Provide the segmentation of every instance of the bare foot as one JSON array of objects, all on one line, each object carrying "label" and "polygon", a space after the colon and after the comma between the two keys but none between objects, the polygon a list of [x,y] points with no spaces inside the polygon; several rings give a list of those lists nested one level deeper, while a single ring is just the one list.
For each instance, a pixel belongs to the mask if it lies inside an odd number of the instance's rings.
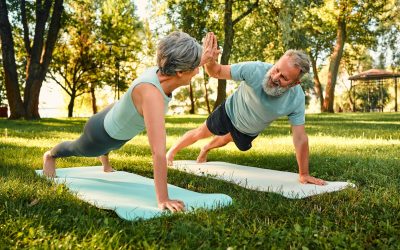
[{"label": "bare foot", "polygon": [[208,150],[205,150],[204,148],[202,149],[201,150],[197,158],[196,162],[199,163],[203,163],[207,161],[207,158]]},{"label": "bare foot", "polygon": [[44,153],[43,158],[43,173],[45,176],[53,178],[56,177],[56,173],[55,168],[56,159],[53,157],[51,155],[50,151],[48,151]]},{"label": "bare foot", "polygon": [[109,161],[109,159],[107,155],[104,155],[97,157],[101,162],[103,167],[103,171],[106,172],[115,172],[115,171],[112,167]]},{"label": "bare foot", "polygon": [[174,157],[175,155],[173,154],[171,149],[167,152],[166,156],[167,162],[167,166],[172,166],[173,164]]}]

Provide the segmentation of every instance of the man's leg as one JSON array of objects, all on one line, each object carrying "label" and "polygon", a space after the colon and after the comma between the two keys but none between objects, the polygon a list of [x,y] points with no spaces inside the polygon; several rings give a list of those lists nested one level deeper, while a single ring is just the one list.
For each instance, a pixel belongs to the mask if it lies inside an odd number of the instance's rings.
[{"label": "man's leg", "polygon": [[213,135],[209,130],[205,122],[201,126],[195,129],[189,131],[184,134],[178,141],[178,142],[173,145],[168,151],[166,155],[168,165],[172,165],[174,157],[180,150],[184,148],[193,144],[199,140],[202,139],[209,137]]},{"label": "man's leg", "polygon": [[233,140],[230,133],[227,134],[222,136],[218,136],[214,137],[211,141],[202,148],[196,161],[199,163],[202,163],[207,161],[207,156],[208,152],[212,149],[217,148],[224,146],[230,142],[234,141]]}]

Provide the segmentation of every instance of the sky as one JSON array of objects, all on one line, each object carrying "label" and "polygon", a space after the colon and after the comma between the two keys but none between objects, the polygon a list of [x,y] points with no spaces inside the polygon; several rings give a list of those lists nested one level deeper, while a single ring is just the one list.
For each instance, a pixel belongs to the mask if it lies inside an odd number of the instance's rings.
[{"label": "sky", "polygon": [[148,0],[135,0],[133,1],[137,9],[137,13],[141,19],[144,18],[145,14],[145,9],[148,3]]}]

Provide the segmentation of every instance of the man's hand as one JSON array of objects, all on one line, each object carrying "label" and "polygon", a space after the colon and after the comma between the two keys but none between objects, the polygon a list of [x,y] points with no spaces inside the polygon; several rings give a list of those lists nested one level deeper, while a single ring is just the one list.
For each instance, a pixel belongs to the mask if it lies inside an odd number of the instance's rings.
[{"label": "man's hand", "polygon": [[299,179],[300,183],[305,184],[309,183],[311,184],[322,185],[326,185],[326,182],[324,180],[310,176],[311,175],[300,175]]},{"label": "man's hand", "polygon": [[203,51],[200,66],[202,66],[206,64],[211,62],[215,62],[217,60],[220,53],[220,50],[218,49],[217,40],[216,36],[212,33],[214,32],[210,32],[206,34],[206,35],[203,39]]},{"label": "man's hand", "polygon": [[158,203],[158,207],[163,210],[166,209],[170,210],[172,212],[176,212],[183,211],[185,208],[185,206],[183,202],[179,200],[169,200],[168,198],[168,200],[161,202]]}]

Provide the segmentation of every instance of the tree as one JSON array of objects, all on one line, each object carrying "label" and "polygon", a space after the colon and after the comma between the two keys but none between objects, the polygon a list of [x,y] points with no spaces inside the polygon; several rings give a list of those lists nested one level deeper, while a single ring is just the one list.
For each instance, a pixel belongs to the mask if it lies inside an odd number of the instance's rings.
[{"label": "tree", "polygon": [[394,4],[389,2],[375,1],[363,1],[341,0],[328,3],[332,10],[336,20],[336,41],[332,52],[330,56],[330,60],[328,78],[325,91],[325,95],[323,107],[323,111],[334,112],[334,96],[340,62],[343,55],[344,46],[346,42],[362,43],[368,46],[373,46],[376,42],[378,24],[385,19],[384,13]]},{"label": "tree", "polygon": [[[370,56],[366,46],[353,44],[355,45],[349,45],[347,49],[344,52],[343,59],[340,66],[342,73],[342,75],[346,75],[351,76],[372,68],[373,63],[373,58]],[[356,100],[358,97],[355,93],[356,86],[351,81],[349,86],[345,86],[347,92],[344,96],[344,100],[348,101],[349,105],[343,104],[345,110],[350,110],[356,113],[357,109]]]},{"label": "tree", "polygon": [[[22,102],[18,80],[17,68],[16,64],[13,34],[13,29],[9,20],[8,6],[5,0],[0,0],[0,36],[2,43],[3,66],[5,74],[5,82],[7,93],[7,97],[10,107],[11,114],[10,119],[17,119],[23,117],[26,119],[39,119],[40,117],[38,110],[39,98],[40,90],[52,58],[53,51],[61,25],[61,18],[64,10],[63,5],[63,0],[37,0],[35,6],[35,14],[33,39],[31,40],[32,34],[30,30],[30,19],[33,15],[28,12],[31,8],[27,8],[27,4],[25,0],[19,1],[18,11],[21,19],[22,26],[24,47],[26,52],[26,72],[24,94],[24,99]],[[12,2],[12,7],[15,7],[18,2]]]},{"label": "tree", "polygon": [[[198,0],[200,1],[174,1],[169,1],[170,19],[172,19],[172,23],[177,23],[177,27],[187,32],[198,40],[199,40],[203,37],[207,30],[212,31],[217,34],[220,33],[223,38],[223,42],[222,43],[223,49],[220,61],[221,64],[228,64],[232,51],[234,36],[234,26],[255,10],[258,6],[260,0],[250,0],[242,1],[224,0],[223,2],[218,0],[210,1]],[[217,99],[214,104],[214,108],[220,104],[226,97],[226,80],[218,80],[218,86]],[[205,80],[205,85],[206,95],[208,95],[207,85]],[[191,100],[193,106],[194,100],[192,97]],[[194,12],[198,16],[193,16]],[[209,105],[208,99],[207,104]]]},{"label": "tree", "polygon": [[355,96],[354,97],[356,101],[355,104],[355,110],[364,111],[368,111],[368,112],[372,111],[377,110],[383,111],[383,109],[390,99],[389,93],[387,88],[383,84],[372,82],[368,82],[364,84],[357,85],[355,92]]},{"label": "tree", "polygon": [[[254,2],[248,1],[245,2],[245,7],[239,4],[235,5],[237,8],[236,10],[239,12],[235,18],[233,16],[233,12],[234,0],[225,0],[224,5],[225,3],[224,14],[224,32],[223,49],[220,61],[220,64],[225,65],[229,64],[229,60],[230,58],[233,45],[234,35],[234,30],[235,32],[234,26],[257,8],[259,4],[259,0],[255,0]],[[226,98],[226,80],[220,78],[218,81],[217,98],[214,104],[214,109],[222,103]]]},{"label": "tree", "polygon": [[55,52],[54,63],[49,75],[70,97],[68,108],[68,117],[72,117],[75,99],[86,93],[90,93],[93,113],[97,112],[95,89],[110,85],[115,91],[115,99],[119,99],[120,92],[124,91],[136,76],[137,53],[141,47],[140,37],[141,25],[135,15],[135,9],[129,0],[97,1],[85,0],[71,2],[68,9],[69,19],[62,37]]},{"label": "tree", "polygon": [[109,50],[108,55],[108,60],[106,63],[108,67],[103,73],[103,84],[114,86],[116,99],[119,98],[119,92],[127,89],[130,84],[136,77],[136,70],[140,63],[139,58],[143,43],[142,41],[144,37],[143,32],[143,24],[138,19],[135,13],[135,7],[130,0],[106,0],[101,2],[100,10],[101,14],[99,19],[100,23],[99,28],[98,39],[108,46]]},{"label": "tree", "polygon": [[[168,3],[168,10],[167,14],[169,19],[171,23],[177,26],[177,28],[190,35],[198,41],[199,41],[203,38],[207,31],[207,22],[211,7],[211,1],[202,0],[196,1],[183,1],[169,0]],[[189,91],[188,95],[190,100],[190,105],[191,107],[189,111],[190,114],[194,114],[196,109],[195,104],[195,96],[194,92],[196,92],[194,84],[191,81],[189,84]],[[204,77],[204,85],[206,97],[206,102],[209,108],[207,81]]]},{"label": "tree", "polygon": [[52,66],[49,71],[49,77],[54,81],[71,97],[68,106],[68,117],[72,117],[76,98],[88,92],[91,92],[93,113],[97,112],[95,92],[95,88],[98,83],[99,70],[105,57],[101,48],[105,48],[96,42],[95,26],[96,17],[95,15],[96,11],[95,6],[92,1],[84,0],[85,1],[71,2],[69,6],[69,19],[62,37],[59,42],[54,52]]}]

